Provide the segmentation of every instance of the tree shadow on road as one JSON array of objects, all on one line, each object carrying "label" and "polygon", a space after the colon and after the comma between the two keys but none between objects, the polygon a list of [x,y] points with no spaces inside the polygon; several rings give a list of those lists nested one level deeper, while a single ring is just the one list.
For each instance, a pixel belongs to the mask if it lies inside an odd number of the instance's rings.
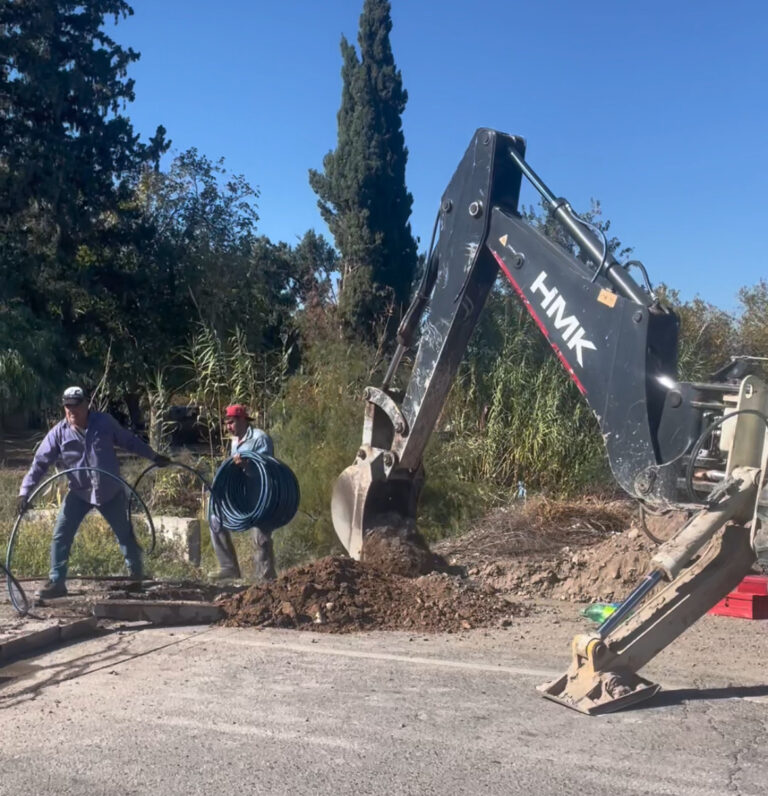
[{"label": "tree shadow on road", "polygon": [[[187,640],[189,636],[181,635],[170,640],[164,640],[145,649],[132,649],[131,642],[137,631],[148,630],[156,626],[148,623],[144,625],[133,625],[128,632],[121,627],[103,632],[100,636],[109,639],[105,645],[76,657],[50,663],[37,661],[50,653],[82,644],[85,639],[75,639],[66,643],[53,645],[31,656],[25,656],[0,668],[0,712],[24,702],[33,700],[49,687],[106,669],[112,669],[165,648],[175,646]],[[23,684],[25,680],[31,681],[28,686]]]}]

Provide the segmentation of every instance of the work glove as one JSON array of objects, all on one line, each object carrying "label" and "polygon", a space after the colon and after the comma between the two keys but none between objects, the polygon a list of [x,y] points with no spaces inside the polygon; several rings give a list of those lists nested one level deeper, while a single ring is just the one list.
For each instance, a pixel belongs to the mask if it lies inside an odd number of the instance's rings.
[{"label": "work glove", "polygon": [[26,496],[21,495],[17,497],[17,502],[16,506],[17,510],[17,514],[20,515],[25,511],[28,505],[28,501]]},{"label": "work glove", "polygon": [[157,453],[153,460],[154,464],[159,467],[165,467],[172,463],[170,458],[162,454]]}]

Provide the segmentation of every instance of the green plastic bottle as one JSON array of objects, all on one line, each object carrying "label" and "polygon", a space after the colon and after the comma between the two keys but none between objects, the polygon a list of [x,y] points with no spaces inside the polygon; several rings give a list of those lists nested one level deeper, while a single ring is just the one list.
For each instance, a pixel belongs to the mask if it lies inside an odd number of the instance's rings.
[{"label": "green plastic bottle", "polygon": [[595,603],[580,611],[581,615],[590,620],[598,624],[602,624],[607,618],[613,614],[620,605],[620,603]]}]

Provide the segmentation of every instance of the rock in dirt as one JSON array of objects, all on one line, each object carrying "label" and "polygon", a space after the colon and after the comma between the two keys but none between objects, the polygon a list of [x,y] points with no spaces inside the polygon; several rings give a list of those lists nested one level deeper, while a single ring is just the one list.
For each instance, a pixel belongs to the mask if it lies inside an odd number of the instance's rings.
[{"label": "rock in dirt", "polygon": [[513,617],[528,613],[524,607],[503,597],[492,586],[437,572],[411,579],[384,571],[367,563],[335,555],[286,571],[274,582],[255,586],[222,602],[226,626],[251,627],[276,627],[337,633],[365,630],[409,630],[421,632],[451,632],[487,626],[507,627]]}]

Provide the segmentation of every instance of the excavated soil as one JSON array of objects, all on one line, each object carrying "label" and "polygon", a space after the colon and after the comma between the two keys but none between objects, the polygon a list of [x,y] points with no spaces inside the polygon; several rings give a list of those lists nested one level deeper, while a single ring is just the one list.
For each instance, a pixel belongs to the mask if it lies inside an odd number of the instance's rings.
[{"label": "excavated soil", "polygon": [[604,601],[620,601],[630,593],[648,571],[654,545],[635,528],[607,539],[592,547],[580,550],[566,545],[556,555],[538,559],[503,559],[470,570],[470,575],[495,588],[522,598],[545,597],[575,602]]},{"label": "excavated soil", "polygon": [[545,597],[577,602],[620,600],[629,593],[648,570],[651,555],[656,546],[634,524],[637,516],[634,504],[623,500],[608,501],[593,498],[570,502],[552,502],[540,499],[522,507],[499,510],[489,515],[469,534],[439,543],[434,549],[451,563],[464,562],[470,577],[512,596],[523,598]]},{"label": "excavated soil", "polygon": [[412,578],[383,571],[374,566],[343,557],[327,557],[311,564],[286,571],[274,582],[252,587],[244,592],[222,602],[227,617],[225,626],[275,627],[338,633],[366,630],[414,630],[420,632],[451,632],[485,626],[508,626],[515,616],[525,615],[528,610],[512,601],[488,584],[437,572]]},{"label": "excavated soil", "polygon": [[520,603],[538,597],[576,601],[619,600],[628,594],[647,571],[654,544],[635,526],[636,507],[628,501],[593,498],[567,502],[539,499],[491,513],[464,536],[442,541],[430,550],[414,530],[384,523],[366,540],[361,563],[340,557],[326,558],[306,566],[286,571],[276,582],[254,587],[223,602],[228,625],[308,629],[329,632],[346,632],[369,629],[389,630],[452,631],[484,626],[507,626],[527,609]]},{"label": "excavated soil", "polygon": [[380,524],[368,530],[365,537],[361,553],[361,562],[384,573],[409,577],[415,577],[435,572],[448,572],[451,568],[445,559],[433,552],[417,529],[412,521],[391,515],[381,515]]},{"label": "excavated soil", "polygon": [[[222,605],[228,626],[296,628],[336,634],[364,630],[401,630],[419,632],[454,632],[479,627],[506,627],[531,610],[529,600],[551,598],[574,602],[617,601],[627,596],[646,573],[655,544],[640,529],[636,507],[631,501],[591,498],[567,502],[539,498],[491,512],[465,534],[429,547],[413,526],[403,527],[384,517],[381,526],[367,537],[360,563],[345,557],[330,557],[287,570],[276,581],[247,588],[182,582],[147,584],[141,590],[127,583],[103,584],[73,596],[72,605],[51,606],[51,621],[64,611],[86,610],[95,599],[214,600]],[[646,518],[649,527],[659,538],[667,538],[685,519],[681,517]]]}]

